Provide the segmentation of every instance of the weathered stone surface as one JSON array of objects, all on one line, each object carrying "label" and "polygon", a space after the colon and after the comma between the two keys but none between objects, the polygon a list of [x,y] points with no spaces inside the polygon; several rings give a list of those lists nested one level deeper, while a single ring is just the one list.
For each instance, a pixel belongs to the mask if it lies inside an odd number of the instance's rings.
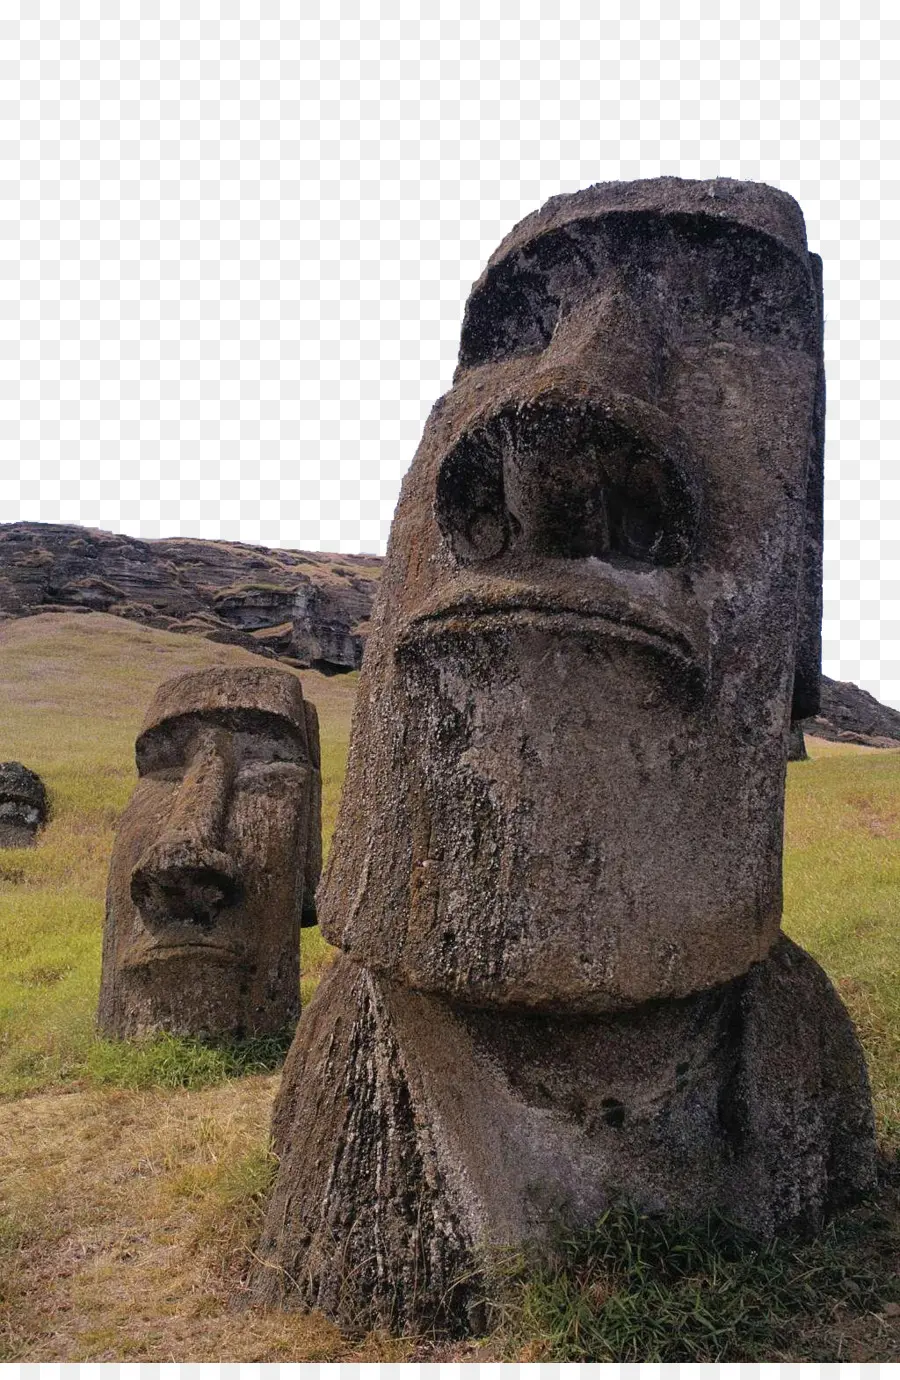
[{"label": "weathered stone surface", "polygon": [[798,720],[791,721],[789,740],[788,761],[803,761],[808,760],[808,754],[806,748],[802,722]]},{"label": "weathered stone surface", "polygon": [[48,801],[45,785],[38,774],[16,761],[0,763],[0,847],[25,847],[34,843],[39,829],[46,822],[48,811]]},{"label": "weathered stone surface", "polygon": [[739,974],[769,951],[780,923],[783,789],[800,607],[821,576],[801,573],[814,554],[819,489],[807,479],[821,464],[822,321],[818,271],[811,265],[798,207],[785,194],[758,185],[661,179],[635,189],[615,184],[565,198],[522,224],[495,254],[467,304],[455,387],[434,408],[398,503],[360,686],[346,786],[320,902],[323,932],[360,962],[411,986],[473,1001],[589,1012],[690,992]]},{"label": "weathered stone surface", "polygon": [[340,556],[256,547],[240,543],[177,539],[147,541],[86,528],[35,523],[0,524],[0,619],[58,610],[98,610],[175,631],[193,632],[297,663],[320,665],[323,669],[350,670],[360,665],[369,615],[382,563],[377,556]]},{"label": "weathered stone surface", "polygon": [[297,592],[293,608],[292,638],[294,654],[308,664],[341,667],[357,667],[361,664],[363,651],[369,628],[368,622],[373,598],[372,584],[351,575],[348,587],[341,589],[339,597],[334,590],[322,585],[316,586],[310,584]]},{"label": "weathered stone surface", "polygon": [[326,973],[302,1021],[286,1064],[274,1121],[274,1148],[282,1157],[282,1171],[269,1210],[254,1290],[257,1302],[317,1306],[351,1326],[418,1327],[425,1317],[440,1329],[457,1330],[470,1302],[470,1287],[457,1281],[472,1269],[472,1241],[444,1182],[445,1160],[411,1088],[408,1054],[394,1025],[388,989],[356,964],[340,957]]},{"label": "weathered stone surface", "polygon": [[592,1222],[613,1199],[625,1197],[648,1210],[723,1211],[763,1236],[780,1230],[815,1231],[833,1209],[873,1188],[875,1173],[872,1115],[865,1065],[849,1018],[823,971],[802,950],[785,939],[747,975],[706,993],[604,1017],[572,1017],[479,1010],[398,987],[343,958],[336,963],[301,1021],[276,1106],[273,1136],[282,1163],[260,1246],[254,1290],[257,1301],[319,1308],[349,1326],[478,1331],[482,1262],[498,1247],[548,1241],[563,1225]]},{"label": "weathered stone surface", "polygon": [[828,1213],[874,1185],[873,1119],[864,1063],[849,1017],[818,965],[780,935],[783,796],[791,719],[817,706],[824,391],[820,265],[807,251],[800,208],[785,194],[753,183],[658,181],[603,186],[552,202],[505,239],[469,297],[454,388],[435,407],[401,494],[363,665],[338,826],[319,900],[323,933],[345,950],[297,1031],[276,1107],[274,1131],[281,1162],[253,1286],[259,1299],[317,1306],[346,1324],[455,1331],[477,1328],[482,1263],[495,1247],[545,1244],[562,1225],[587,1226],[614,1196],[660,1211],[724,1211],[762,1234],[819,1228]]},{"label": "weathered stone surface", "polygon": [[804,730],[811,735],[833,741],[841,741],[870,747],[895,748],[900,744],[900,711],[882,704],[874,697],[854,684],[832,680],[822,675],[821,707],[818,714],[804,722]]},{"label": "weathered stone surface", "polygon": [[135,748],[140,781],[119,824],[110,867],[98,1023],[104,1034],[133,1037],[161,1030],[191,1035],[236,1036],[280,1033],[291,1028],[299,1012],[299,927],[315,922],[315,890],[321,867],[321,780],[317,715],[295,676],[268,666],[195,671],[163,683],[152,701]]}]

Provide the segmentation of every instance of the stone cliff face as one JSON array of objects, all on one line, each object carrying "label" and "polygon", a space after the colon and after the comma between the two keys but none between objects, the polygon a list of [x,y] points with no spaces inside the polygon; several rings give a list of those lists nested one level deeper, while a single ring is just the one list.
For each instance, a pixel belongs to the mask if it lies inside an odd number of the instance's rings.
[{"label": "stone cliff face", "polygon": [[853,683],[837,681],[823,675],[822,681],[820,713],[816,717],[805,720],[802,726],[806,733],[832,741],[846,742],[866,746],[892,748],[900,747],[900,711],[885,705]]},{"label": "stone cliff face", "polygon": [[19,522],[0,525],[0,620],[53,611],[102,611],[165,629],[203,634],[217,641],[232,642],[291,663],[336,670],[353,670],[360,665],[371,607],[381,570],[382,558],[368,555],[348,556],[264,548],[232,542],[178,538],[149,541],[77,526]]}]

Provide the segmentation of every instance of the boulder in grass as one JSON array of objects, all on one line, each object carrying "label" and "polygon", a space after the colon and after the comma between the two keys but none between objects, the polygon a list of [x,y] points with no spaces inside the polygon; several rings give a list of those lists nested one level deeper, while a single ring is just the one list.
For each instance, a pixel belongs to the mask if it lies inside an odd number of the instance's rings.
[{"label": "boulder in grass", "polygon": [[48,818],[48,800],[46,788],[39,775],[16,760],[0,764],[0,847],[27,847],[34,843],[39,830]]}]

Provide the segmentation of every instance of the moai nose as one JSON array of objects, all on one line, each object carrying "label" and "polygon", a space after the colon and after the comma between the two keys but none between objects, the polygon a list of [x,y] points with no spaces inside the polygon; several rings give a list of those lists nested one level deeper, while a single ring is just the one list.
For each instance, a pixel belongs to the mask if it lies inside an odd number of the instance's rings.
[{"label": "moai nose", "polygon": [[167,840],[151,848],[132,873],[131,887],[132,898],[145,921],[161,928],[173,922],[192,923],[204,928],[212,926],[222,911],[234,905],[240,896],[240,885],[230,858],[218,850],[199,847],[187,840]]},{"label": "moai nose", "polygon": [[438,479],[436,513],[441,529],[461,564],[487,561],[514,550],[523,555],[570,558],[628,559],[651,565],[671,565],[683,562],[691,551],[700,491],[687,446],[658,404],[665,374],[669,335],[663,304],[641,298],[619,278],[614,278],[594,297],[562,321],[517,398],[470,428],[444,459]]},{"label": "moai nose", "polygon": [[225,730],[207,725],[198,732],[191,759],[162,832],[133,869],[130,895],[147,922],[161,927],[174,921],[191,922],[204,926],[212,925],[221,911],[235,904],[240,894],[240,881],[233,861],[221,848],[221,837],[230,802],[234,770],[230,737]]},{"label": "moai nose", "polygon": [[671,343],[667,312],[672,310],[671,304],[658,300],[646,285],[640,290],[617,275],[605,283],[604,288],[561,322],[547,351],[548,363],[552,369],[558,361],[566,368],[590,380],[598,393],[605,391],[646,404],[656,404],[663,384]]},{"label": "moai nose", "polygon": [[647,565],[675,565],[687,559],[693,549],[700,505],[700,486],[688,449],[675,429],[654,407],[605,387],[584,389],[576,379],[556,375],[551,388],[536,388],[531,397],[505,406],[468,432],[444,459],[438,481],[436,509],[438,524],[461,565],[489,561],[509,552],[525,557],[623,559]]}]

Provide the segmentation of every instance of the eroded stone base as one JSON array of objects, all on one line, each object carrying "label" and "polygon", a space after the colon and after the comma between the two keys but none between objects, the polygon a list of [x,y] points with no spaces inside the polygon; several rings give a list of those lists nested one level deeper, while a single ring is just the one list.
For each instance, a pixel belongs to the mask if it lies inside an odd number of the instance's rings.
[{"label": "eroded stone base", "polygon": [[693,998],[646,1005],[623,1016],[578,1019],[467,1009],[390,985],[344,958],[338,959],[300,1023],[276,1104],[274,1137],[281,1164],[261,1243],[254,1292],[259,1301],[320,1308],[345,1325],[459,1333],[480,1328],[484,1249],[547,1240],[562,1224],[588,1225],[614,1197],[624,1197],[648,1209],[699,1214],[716,1207],[764,1236],[787,1230],[816,1231],[833,1210],[874,1187],[874,1119],[863,1058],[849,1017],[826,976],[810,957],[786,939],[745,977]]}]

